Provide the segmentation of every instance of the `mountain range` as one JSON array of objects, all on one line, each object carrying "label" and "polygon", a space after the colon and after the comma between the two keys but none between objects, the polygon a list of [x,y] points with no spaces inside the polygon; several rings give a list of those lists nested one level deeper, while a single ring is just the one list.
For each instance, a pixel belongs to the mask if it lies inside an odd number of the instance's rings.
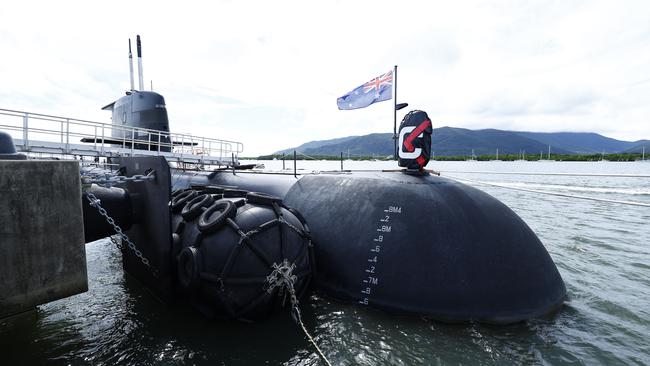
[{"label": "mountain range", "polygon": [[[500,154],[536,153],[541,152],[547,154],[550,145],[551,153],[561,154],[641,153],[643,146],[650,154],[650,140],[626,141],[618,140],[595,133],[581,132],[565,132],[549,133],[512,131],[492,129],[474,130],[450,127],[441,127],[433,130],[432,141],[432,151],[437,156],[448,156],[471,155],[473,149],[475,155],[495,154],[497,148]],[[385,156],[392,155],[394,147],[391,133],[375,133],[361,136],[351,136],[327,140],[311,141],[296,147],[275,152],[274,154],[291,153],[295,150],[305,155],[323,155],[336,156],[342,152],[345,156]]]}]

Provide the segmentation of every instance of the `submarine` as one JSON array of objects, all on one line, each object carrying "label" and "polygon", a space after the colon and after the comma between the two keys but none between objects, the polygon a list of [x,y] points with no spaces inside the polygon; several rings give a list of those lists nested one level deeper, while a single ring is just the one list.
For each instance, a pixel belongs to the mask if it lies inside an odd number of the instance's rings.
[{"label": "submarine", "polygon": [[[535,233],[509,207],[483,191],[440,176],[425,169],[431,153],[431,119],[424,111],[411,111],[400,124],[399,165],[403,168],[389,171],[337,171],[302,174],[245,170],[234,161],[227,169],[210,167],[191,171],[170,165],[163,157],[111,157],[122,177],[155,175],[155,180],[144,182],[124,181],[109,187],[87,186],[88,198],[83,204],[86,242],[113,235],[117,224],[130,239],[121,245],[124,269],[166,301],[187,303],[208,317],[259,320],[270,316],[285,306],[287,295],[298,299],[313,290],[340,301],[381,309],[389,313],[412,315],[447,322],[481,322],[493,324],[510,324],[556,312],[566,300],[566,288],[554,262]],[[163,138],[153,142],[171,150],[182,144],[171,140],[165,101],[161,94],[134,89],[130,44],[131,91],[103,109],[112,112],[112,124],[116,129],[136,127],[159,131]],[[137,39],[140,85],[142,90],[141,41]],[[124,137],[117,132],[104,142],[121,144]],[[111,225],[98,206],[111,216],[115,225]],[[151,142],[133,147],[151,150]]]}]

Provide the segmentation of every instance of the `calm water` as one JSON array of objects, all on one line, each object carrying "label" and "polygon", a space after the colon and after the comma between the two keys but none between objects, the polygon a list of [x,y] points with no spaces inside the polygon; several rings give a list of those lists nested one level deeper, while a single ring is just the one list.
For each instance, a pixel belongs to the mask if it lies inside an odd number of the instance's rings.
[{"label": "calm water", "polygon": [[[390,316],[380,312],[327,300],[315,295],[303,301],[305,323],[333,364],[352,365],[565,364],[650,365],[650,208],[551,196],[481,185],[477,181],[514,187],[609,199],[650,203],[650,178],[490,174],[485,172],[540,172],[641,174],[650,175],[650,163],[438,162],[430,162],[429,167],[441,171],[443,175],[472,180],[474,185],[501,200],[519,214],[539,236],[557,265],[567,285],[569,300],[564,308],[553,316],[510,326],[448,325],[414,318]],[[108,240],[102,240],[87,245],[89,288],[87,293],[41,306],[37,310],[0,322],[0,343],[3,364],[138,364],[256,365],[260,364],[319,365],[318,357],[286,313],[259,324],[245,324],[234,322],[207,322],[186,309],[169,307],[159,303],[136,282],[123,273],[119,253]],[[319,170],[338,169],[339,162],[298,162],[298,169]],[[383,162],[345,162],[345,169],[392,168],[392,164]],[[282,162],[265,162],[267,168],[280,169]]]}]

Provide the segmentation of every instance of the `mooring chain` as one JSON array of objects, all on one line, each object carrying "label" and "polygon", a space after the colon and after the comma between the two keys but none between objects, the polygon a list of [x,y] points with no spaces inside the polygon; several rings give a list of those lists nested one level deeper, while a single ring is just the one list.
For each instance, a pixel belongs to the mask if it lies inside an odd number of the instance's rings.
[{"label": "mooring chain", "polygon": [[121,239],[120,239],[115,235],[109,237],[112,243],[115,244],[116,247],[121,250],[123,249],[123,245],[122,244]]},{"label": "mooring chain", "polygon": [[128,182],[137,182],[150,181],[156,179],[154,172],[153,171],[146,175],[138,174],[128,177],[119,175],[103,174],[82,175],[81,180],[83,184],[96,184],[108,187],[121,183]]},{"label": "mooring chain", "polygon": [[272,293],[275,288],[285,289],[289,293],[289,297],[291,304],[292,311],[291,313],[293,318],[300,326],[308,339],[314,347],[321,358],[326,365],[331,366],[331,364],[319,347],[313,338],[307,330],[302,320],[299,304],[294,286],[297,276],[292,273],[295,268],[295,264],[289,264],[288,260],[286,259],[280,264],[275,263],[272,265],[273,271],[267,277],[267,293]]},{"label": "mooring chain", "polygon": [[89,202],[90,206],[94,207],[98,210],[99,214],[105,218],[108,224],[112,226],[117,235],[121,238],[122,241],[127,243],[127,245],[141,261],[152,273],[154,277],[158,277],[158,273],[157,269],[153,268],[149,261],[128,237],[118,225],[116,224],[114,219],[108,215],[107,211],[101,206],[100,201],[93,193],[89,192],[84,193]]}]

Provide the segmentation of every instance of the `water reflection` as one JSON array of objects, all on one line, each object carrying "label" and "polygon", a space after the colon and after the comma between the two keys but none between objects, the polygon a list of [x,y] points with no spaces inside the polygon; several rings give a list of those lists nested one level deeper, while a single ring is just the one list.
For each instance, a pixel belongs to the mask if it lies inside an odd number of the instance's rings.
[{"label": "water reflection", "polygon": [[[650,364],[647,337],[650,332],[650,248],[646,242],[650,234],[650,212],[645,208],[534,195],[491,187],[480,187],[514,209],[540,237],[557,265],[566,283],[570,300],[560,312],[549,317],[507,326],[493,326],[477,324],[447,324],[411,317],[397,316],[334,301],[318,294],[302,301],[303,319],[319,345],[333,364],[343,365],[572,364]],[[137,282],[121,271],[121,255],[107,239],[87,245],[89,292],[42,306],[35,311],[0,321],[0,340],[4,364],[78,364],[111,365],[117,364],[276,365],[320,365],[318,357],[287,312],[262,323],[250,324],[235,322],[207,321],[189,308],[162,304]],[[502,180],[542,185],[582,185],[606,190],[589,193],[650,202],[650,196],[628,192],[640,187],[647,190],[648,181],[603,179],[598,177],[507,177]],[[568,169],[566,164],[539,164],[550,170]],[[629,172],[630,165],[615,165],[621,172]],[[463,169],[462,164],[446,168]]]}]

